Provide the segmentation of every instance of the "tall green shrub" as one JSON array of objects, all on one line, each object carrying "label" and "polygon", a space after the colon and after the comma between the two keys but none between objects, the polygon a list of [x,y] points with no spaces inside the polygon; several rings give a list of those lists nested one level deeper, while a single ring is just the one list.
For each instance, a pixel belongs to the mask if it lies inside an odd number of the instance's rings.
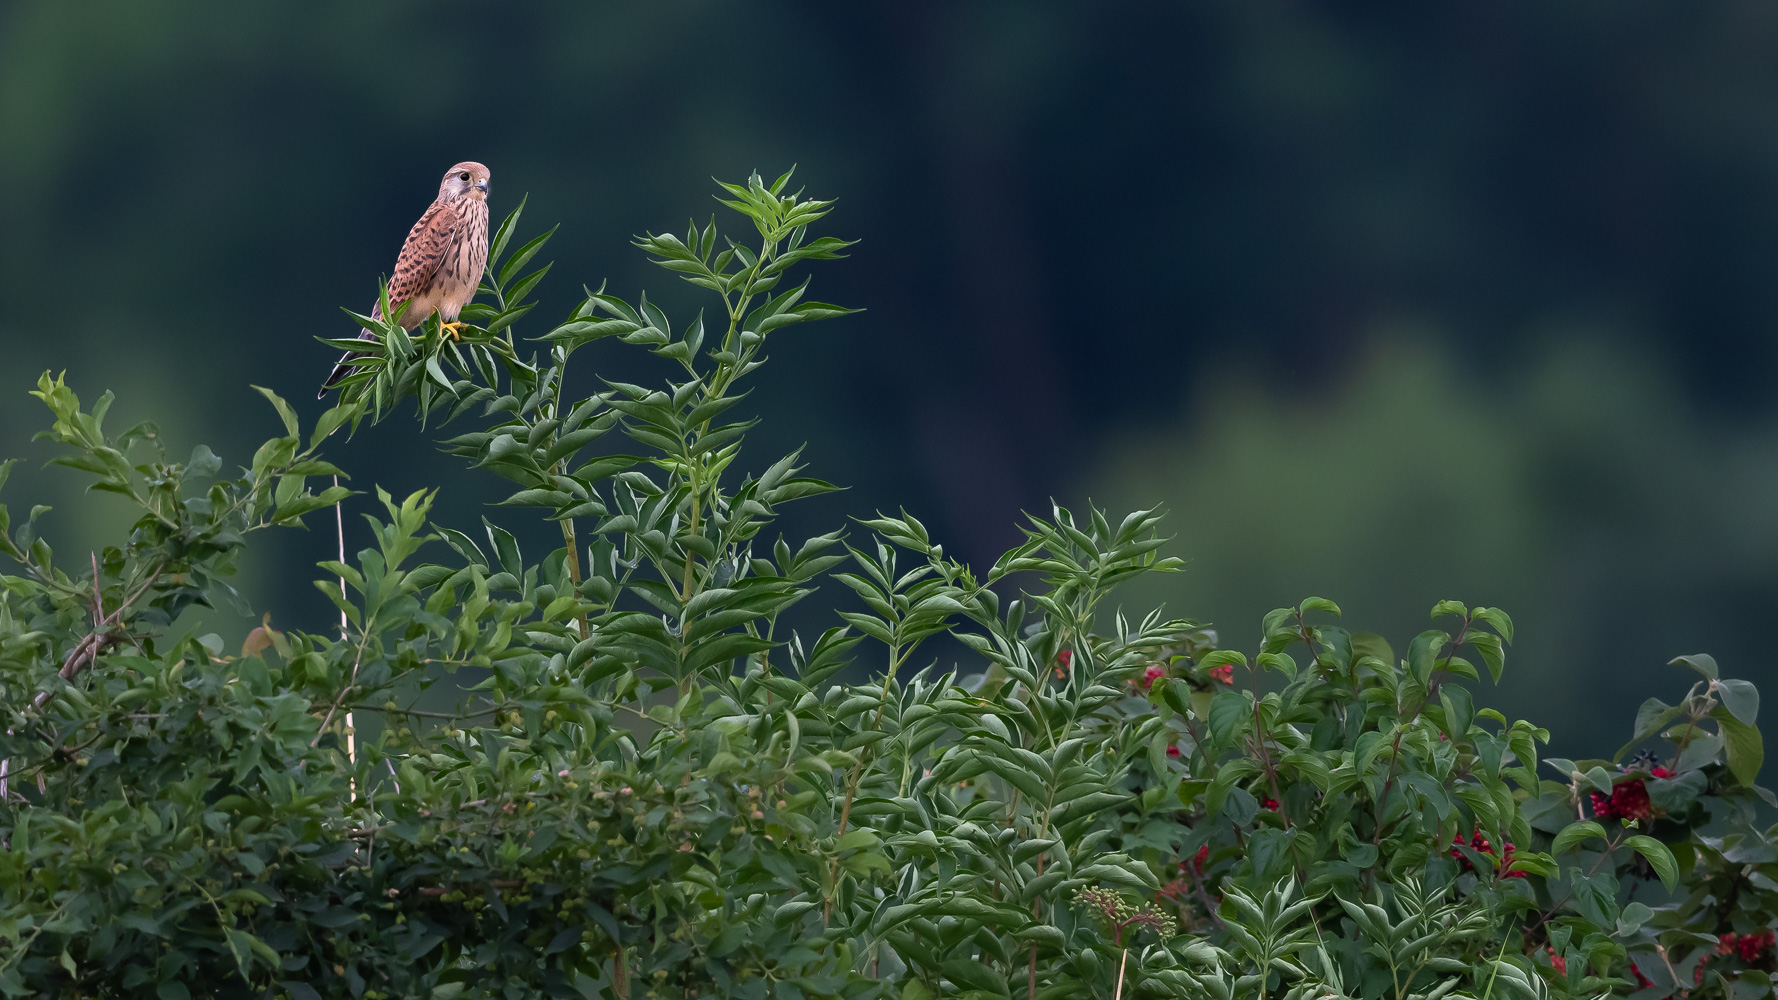
[{"label": "tall green shrub", "polygon": [[[513,333],[547,267],[526,271],[548,234],[508,251],[520,212],[498,229],[475,328],[461,343],[355,317],[384,335],[337,405],[304,434],[292,409],[267,391],[283,427],[233,479],[206,448],[172,464],[149,426],[113,435],[58,377],[40,381],[60,458],[140,512],[128,538],[88,560],[60,560],[37,530],[42,508],[0,534],[16,574],[0,577],[0,698],[4,698],[0,992],[55,997],[1074,997],[1309,998],[1572,997],[1638,993],[1752,1000],[1769,994],[1778,871],[1773,829],[1760,827],[1758,692],[1700,655],[1682,659],[1703,677],[1675,706],[1650,699],[1618,760],[1538,760],[1546,731],[1477,706],[1470,685],[1501,673],[1514,628],[1504,611],[1443,601],[1401,656],[1380,636],[1345,630],[1334,603],[1316,598],[1269,614],[1245,653],[1193,621],[1123,614],[1112,591],[1130,577],[1180,568],[1161,554],[1157,513],[1053,510],[1026,520],[1025,541],[985,570],[962,565],[905,512],[793,541],[770,530],[782,505],[832,490],[788,456],[762,463],[745,454],[744,382],[779,329],[852,311],[806,299],[800,265],[841,256],[846,241],[807,233],[832,207],[754,177],[721,195],[754,229],[743,243],[707,227],[637,241],[653,260],[714,297],[705,312],[675,326],[656,304],[597,291],[536,341]],[[475,534],[429,521],[432,493],[377,497],[372,546],[323,569],[317,586],[346,619],[343,634],[255,629],[239,651],[178,630],[183,610],[227,599],[229,570],[254,531],[298,522],[349,495],[308,481],[338,473],[316,450],[333,434],[413,399],[422,418],[474,422],[446,448],[516,488]],[[650,351],[679,370],[656,387],[611,382],[585,398],[569,393],[567,371],[596,351]],[[528,562],[506,522],[531,515],[557,522],[564,546]],[[816,594],[834,600],[833,628],[804,637],[781,623],[787,608]],[[457,675],[468,687],[455,711],[418,709],[417,696]],[[965,663],[930,662],[939,636],[962,644]],[[347,727],[374,714],[383,721],[373,739]]]}]

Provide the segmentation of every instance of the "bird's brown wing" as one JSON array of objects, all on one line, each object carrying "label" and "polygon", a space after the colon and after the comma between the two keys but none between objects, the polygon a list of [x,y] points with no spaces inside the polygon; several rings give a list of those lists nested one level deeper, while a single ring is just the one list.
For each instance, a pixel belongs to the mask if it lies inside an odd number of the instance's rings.
[{"label": "bird's brown wing", "polygon": [[[394,273],[389,282],[388,299],[393,309],[422,293],[431,283],[463,223],[462,215],[449,202],[435,201],[412,227],[398,256]],[[353,372],[351,363],[358,355],[348,351],[341,356],[317,395],[324,397],[329,388]],[[374,340],[378,335],[368,329],[361,329],[359,339]],[[372,318],[382,319],[380,301],[373,306]],[[403,316],[404,319],[425,319]]]},{"label": "bird's brown wing", "polygon": [[[449,202],[435,201],[410,230],[399,254],[389,285],[389,300],[393,309],[410,300],[428,288],[464,222],[461,213]],[[406,317],[417,321],[425,317]]]}]

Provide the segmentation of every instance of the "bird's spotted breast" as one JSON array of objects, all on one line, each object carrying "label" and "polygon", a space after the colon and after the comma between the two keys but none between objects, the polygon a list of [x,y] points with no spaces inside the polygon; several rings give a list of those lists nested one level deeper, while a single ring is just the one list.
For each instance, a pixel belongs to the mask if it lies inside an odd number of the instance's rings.
[{"label": "bird's spotted breast", "polygon": [[440,294],[439,313],[446,321],[454,320],[463,308],[474,296],[486,265],[489,246],[488,235],[488,211],[485,201],[465,197],[453,204],[458,223],[453,230],[453,241],[446,251],[437,283]]}]

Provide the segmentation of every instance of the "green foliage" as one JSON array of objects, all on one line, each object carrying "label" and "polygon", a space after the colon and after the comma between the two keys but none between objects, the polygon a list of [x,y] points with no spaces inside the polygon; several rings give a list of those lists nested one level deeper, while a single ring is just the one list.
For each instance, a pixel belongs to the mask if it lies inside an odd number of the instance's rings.
[{"label": "green foliage", "polygon": [[[743,461],[742,383],[779,329],[853,311],[805,299],[792,268],[841,255],[848,242],[807,233],[832,207],[787,191],[788,176],[721,187],[758,242],[722,238],[714,225],[637,240],[654,261],[716,299],[715,307],[677,326],[644,295],[633,305],[599,288],[528,349],[513,328],[548,265],[527,270],[548,233],[508,251],[520,212],[499,227],[484,292],[461,342],[384,324],[382,342],[305,439],[290,408],[267,392],[284,427],[232,481],[203,447],[183,466],[164,463],[152,427],[112,436],[58,379],[41,382],[61,458],[141,511],[126,543],[64,568],[36,530],[41,508],[0,538],[19,575],[0,577],[0,694],[4,694],[0,993],[68,997],[1006,997],[1587,997],[1654,988],[1738,1000],[1767,995],[1778,888],[1774,830],[1757,827],[1758,692],[1701,655],[1680,658],[1704,677],[1675,707],[1651,699],[1615,762],[1548,760],[1562,781],[1539,777],[1540,728],[1476,706],[1470,684],[1501,676],[1514,622],[1500,609],[1443,601],[1400,657],[1381,636],[1344,629],[1334,602],[1316,598],[1265,615],[1256,647],[1227,648],[1200,622],[1118,611],[1113,589],[1144,574],[1171,571],[1155,510],[1114,520],[1096,508],[1028,517],[1024,541],[982,573],[954,559],[905,511],[799,541],[769,532],[781,506],[834,488],[801,474],[797,453],[757,466]],[[315,455],[328,436],[413,398],[421,417],[480,421],[445,447],[516,486],[503,503],[558,523],[564,545],[528,562],[511,530],[490,517],[478,536],[430,521],[431,493],[378,497],[372,544],[316,582],[345,620],[339,635],[255,628],[238,654],[180,630],[183,609],[234,598],[225,581],[248,534],[339,502],[346,490],[308,491],[306,477],[338,473]],[[675,374],[658,388],[614,382],[581,399],[567,392],[569,363],[597,343],[664,357]],[[780,623],[786,609],[818,592],[835,597],[834,626],[809,639]],[[464,698],[453,712],[417,708],[419,696],[459,674]],[[917,665],[914,655],[939,636],[959,643],[970,663]],[[385,720],[374,740],[353,726],[370,712]]]}]

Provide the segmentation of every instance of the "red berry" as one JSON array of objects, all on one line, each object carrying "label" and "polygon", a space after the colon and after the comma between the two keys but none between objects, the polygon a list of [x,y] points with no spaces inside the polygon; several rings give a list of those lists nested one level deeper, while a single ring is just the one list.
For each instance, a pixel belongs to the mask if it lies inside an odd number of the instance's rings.
[{"label": "red berry", "polygon": [[1600,819],[1648,820],[1654,816],[1654,810],[1644,783],[1641,779],[1631,779],[1616,784],[1609,798],[1596,792],[1590,793],[1595,816]]},{"label": "red berry", "polygon": [[1736,945],[1739,955],[1744,962],[1752,964],[1760,960],[1773,949],[1775,938],[1774,931],[1768,930],[1762,933],[1742,935]]},{"label": "red berry", "polygon": [[1212,679],[1223,684],[1232,685],[1233,664],[1225,664],[1209,670],[1209,674]]}]

